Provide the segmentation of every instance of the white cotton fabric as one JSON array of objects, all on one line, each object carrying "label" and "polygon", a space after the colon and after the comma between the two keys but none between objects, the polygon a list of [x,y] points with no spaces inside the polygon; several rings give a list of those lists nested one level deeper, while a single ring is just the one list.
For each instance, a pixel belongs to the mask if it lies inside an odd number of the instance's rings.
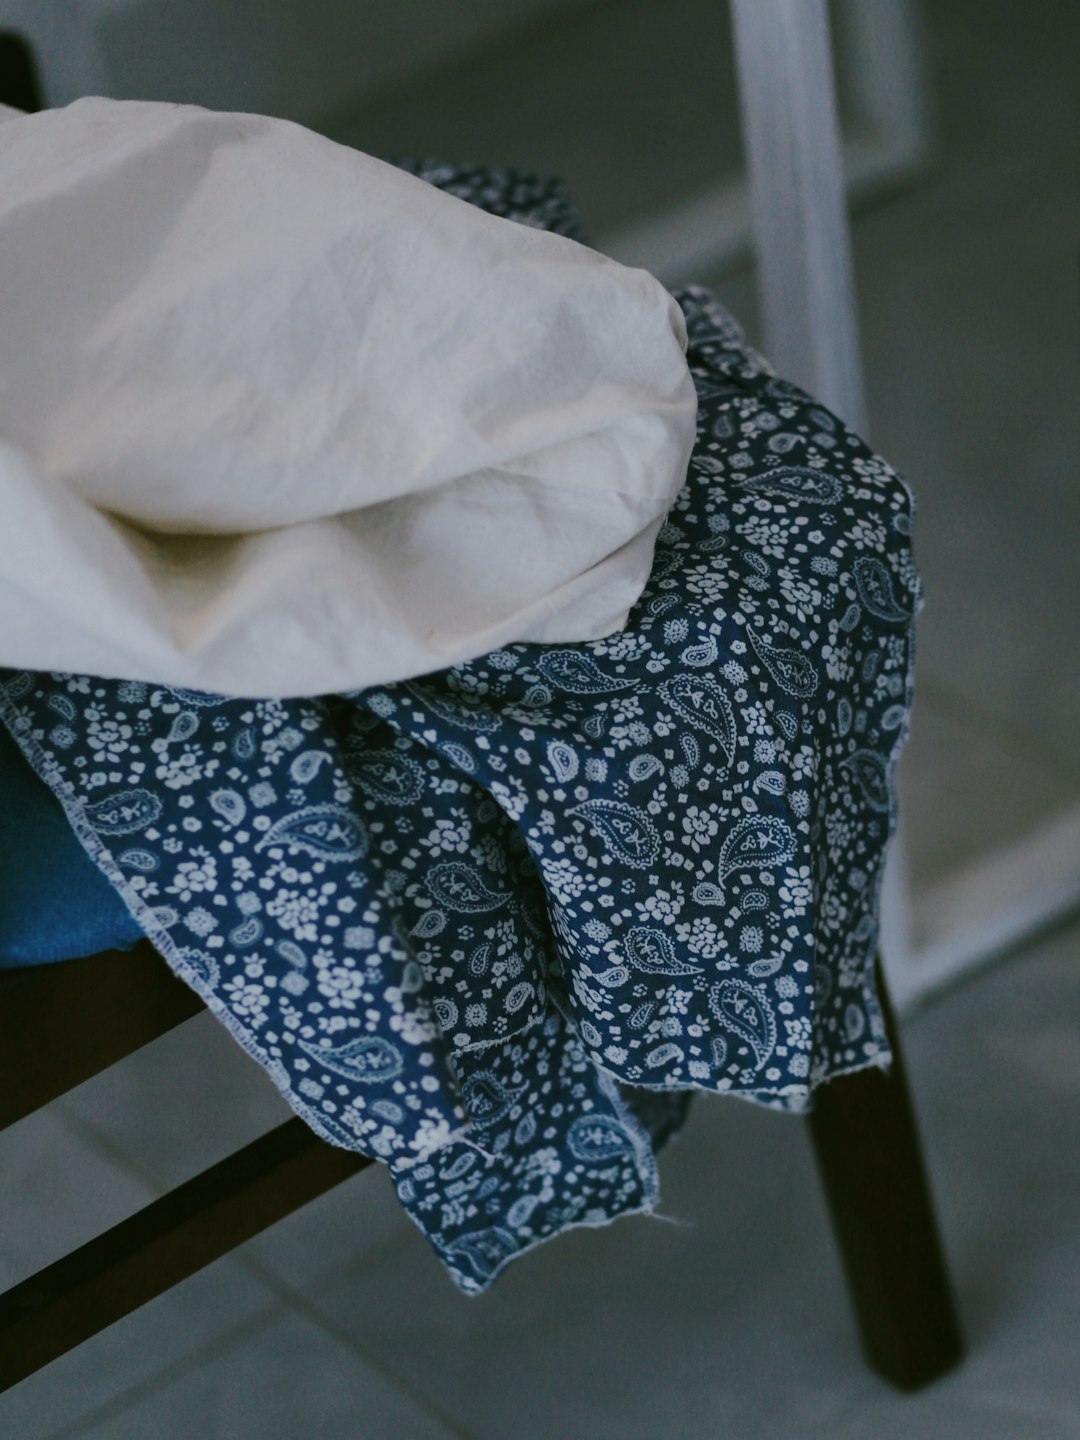
[{"label": "white cotton fabric", "polygon": [[683,481],[694,437],[696,406],[680,309],[651,275],[619,265],[573,241],[485,214],[393,167],[280,120],[176,105],[92,99],[0,125],[0,664],[132,678],[235,695],[286,696],[342,691],[424,673],[513,642],[589,640],[621,628],[648,575],[656,532]]}]

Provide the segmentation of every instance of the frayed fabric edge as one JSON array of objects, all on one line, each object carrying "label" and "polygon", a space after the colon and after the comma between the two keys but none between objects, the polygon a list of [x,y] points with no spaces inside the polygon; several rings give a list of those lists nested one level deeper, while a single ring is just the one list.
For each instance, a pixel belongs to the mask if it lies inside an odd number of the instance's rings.
[{"label": "frayed fabric edge", "polygon": [[[217,997],[166,930],[156,923],[153,911],[131,887],[110,852],[86,818],[84,806],[52,760],[26,728],[17,707],[0,684],[0,717],[32,768],[56,798],[83,849],[120,896],[126,908],[174,973],[197,994],[245,1053],[262,1068],[293,1111],[326,1143],[370,1158],[391,1168],[388,1159],[345,1140],[342,1135],[326,1126],[321,1117],[288,1083],[281,1066],[259,1046],[249,1031]],[[528,1241],[502,1258],[481,1283],[459,1273],[444,1253],[437,1254],[459,1292],[473,1297],[485,1293],[511,1262],[574,1228],[599,1229],[631,1215],[640,1215],[680,1222],[657,1214],[660,1195],[657,1159],[649,1136],[620,1093],[619,1084],[665,1093],[685,1093],[734,1098],[789,1114],[803,1115],[812,1110],[815,1090],[834,1079],[873,1068],[887,1070],[893,1062],[888,1049],[866,1060],[827,1071],[804,1087],[734,1091],[719,1090],[698,1084],[675,1087],[642,1085],[625,1081],[589,1055],[618,1118],[634,1142],[636,1168],[645,1199],[640,1203],[605,1214],[569,1221],[548,1233]],[[486,1156],[470,1125],[450,1132],[423,1153],[396,1161],[395,1167],[405,1172],[454,1144],[464,1144]],[[864,982],[869,1011],[884,1021],[871,971]],[[401,1207],[430,1245],[433,1240],[407,1205]],[[879,875],[874,910],[879,911],[881,883]]]}]

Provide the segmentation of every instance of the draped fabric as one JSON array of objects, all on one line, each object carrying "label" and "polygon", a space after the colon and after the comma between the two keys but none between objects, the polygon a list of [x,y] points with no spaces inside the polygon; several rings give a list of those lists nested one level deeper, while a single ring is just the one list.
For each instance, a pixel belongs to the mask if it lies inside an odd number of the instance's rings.
[{"label": "draped fabric", "polygon": [[[816,1084],[889,1059],[873,977],[882,853],[893,822],[895,759],[907,730],[917,578],[910,549],[911,499],[901,480],[831,413],[770,371],[707,292],[681,292],[699,401],[698,437],[687,480],[660,533],[651,577],[623,632],[577,645],[514,644],[437,674],[341,696],[258,702],[88,676],[4,672],[1,696],[9,729],[62,803],[79,838],[148,936],[320,1136],[388,1162],[400,1199],[464,1290],[478,1292],[517,1254],[561,1231],[656,1205],[655,1149],[678,1124],[691,1091],[725,1092],[783,1110],[805,1110]],[[572,233],[575,224],[557,187],[502,173],[427,165],[422,176],[498,213]]]},{"label": "draped fabric", "polygon": [[197,106],[86,97],[67,106],[0,122],[0,528],[20,542],[0,548],[0,666],[82,671],[259,698],[301,697],[411,679],[515,641],[577,642],[621,629],[649,574],[657,532],[683,480],[694,440],[696,404],[680,307],[655,279],[563,236],[496,217],[393,166],[280,118],[212,112]]}]

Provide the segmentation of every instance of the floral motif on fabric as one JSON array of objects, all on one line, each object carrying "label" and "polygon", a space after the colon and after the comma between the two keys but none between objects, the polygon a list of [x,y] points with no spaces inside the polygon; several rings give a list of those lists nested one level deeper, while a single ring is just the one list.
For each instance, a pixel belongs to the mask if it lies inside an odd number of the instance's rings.
[{"label": "floral motif on fabric", "polygon": [[[660,534],[651,577],[623,632],[576,646],[513,645],[441,673],[345,696],[258,703],[92,677],[3,672],[5,721],[65,807],[82,841],[170,965],[193,986],[320,1135],[388,1162],[400,1198],[464,1290],[481,1291],[513,1256],[560,1231],[655,1205],[654,1148],[678,1125],[690,1091],[728,1093],[797,1112],[827,1077],[888,1060],[873,976],[882,852],[893,821],[893,764],[907,729],[916,576],[910,551],[911,499],[898,477],[828,411],[769,371],[725,312],[701,289],[681,292],[699,401],[699,436],[687,481]],[[578,234],[558,188],[503,173],[425,165],[418,174],[497,213]]]}]

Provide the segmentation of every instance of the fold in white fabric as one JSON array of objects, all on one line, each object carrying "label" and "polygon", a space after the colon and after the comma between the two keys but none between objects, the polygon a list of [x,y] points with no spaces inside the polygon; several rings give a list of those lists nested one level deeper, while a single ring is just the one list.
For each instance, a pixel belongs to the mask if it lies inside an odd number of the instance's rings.
[{"label": "fold in white fabric", "polygon": [[348,690],[428,672],[514,642],[594,639],[622,627],[648,576],[656,533],[685,477],[697,416],[680,309],[656,281],[562,237],[490,216],[391,166],[280,120],[174,105],[90,99],[0,125],[0,664],[135,679],[241,696],[282,697]]}]

